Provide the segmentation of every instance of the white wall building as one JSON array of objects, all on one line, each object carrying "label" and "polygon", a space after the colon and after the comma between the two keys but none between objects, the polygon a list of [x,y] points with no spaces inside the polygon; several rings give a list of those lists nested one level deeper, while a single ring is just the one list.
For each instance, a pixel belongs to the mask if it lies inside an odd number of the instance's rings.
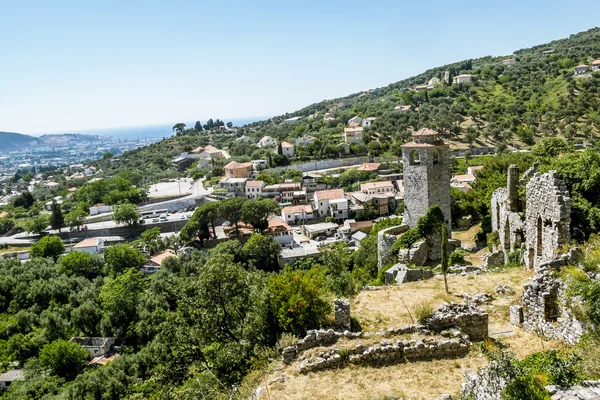
[{"label": "white wall building", "polygon": [[331,190],[316,191],[314,197],[314,204],[319,218],[324,218],[328,216],[331,216],[337,219],[346,219],[348,216],[348,202],[345,196],[343,189],[329,189]]},{"label": "white wall building", "polygon": [[370,127],[372,124],[376,119],[375,117],[368,117],[363,120],[361,126],[364,127]]},{"label": "white wall building", "polygon": [[265,137],[261,138],[257,144],[257,146],[262,148],[265,147],[276,147],[277,145],[277,140],[270,136],[263,136]]},{"label": "white wall building", "polygon": [[92,254],[98,254],[103,251],[105,247],[104,240],[100,238],[88,238],[76,244],[73,248],[74,251],[81,251],[86,252]]},{"label": "white wall building", "polygon": [[262,194],[262,190],[265,186],[265,183],[262,181],[246,181],[245,188],[245,190],[246,198],[251,199],[257,199],[258,197],[262,197],[263,193]]},{"label": "white wall building", "polygon": [[283,220],[289,224],[300,224],[310,220],[314,219],[315,213],[311,205],[297,205],[295,206],[290,206],[282,208],[282,216]]},{"label": "white wall building", "polygon": [[290,143],[286,141],[282,141],[284,142],[281,142],[281,147],[282,155],[284,155],[288,157],[293,157],[294,155],[294,144]]}]

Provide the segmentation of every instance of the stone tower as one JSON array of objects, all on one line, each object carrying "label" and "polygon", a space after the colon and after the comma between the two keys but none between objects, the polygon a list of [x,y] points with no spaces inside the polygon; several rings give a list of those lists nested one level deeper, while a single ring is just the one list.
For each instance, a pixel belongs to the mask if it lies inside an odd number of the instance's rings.
[{"label": "stone tower", "polygon": [[450,184],[451,179],[449,146],[440,138],[439,133],[430,129],[424,128],[413,134],[413,142],[403,145],[404,203],[405,203],[404,220],[411,228],[415,227],[419,218],[424,215],[431,206],[438,205],[443,212],[448,229],[451,230],[451,207]]}]

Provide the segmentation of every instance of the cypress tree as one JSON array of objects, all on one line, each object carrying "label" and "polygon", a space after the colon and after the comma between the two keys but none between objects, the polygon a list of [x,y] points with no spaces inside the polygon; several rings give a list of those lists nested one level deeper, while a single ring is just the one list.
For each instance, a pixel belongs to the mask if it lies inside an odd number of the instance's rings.
[{"label": "cypress tree", "polygon": [[60,228],[64,227],[64,217],[61,210],[60,206],[55,202],[57,201],[53,201],[51,208],[51,213],[50,224],[53,230],[54,229],[58,229],[60,233]]}]

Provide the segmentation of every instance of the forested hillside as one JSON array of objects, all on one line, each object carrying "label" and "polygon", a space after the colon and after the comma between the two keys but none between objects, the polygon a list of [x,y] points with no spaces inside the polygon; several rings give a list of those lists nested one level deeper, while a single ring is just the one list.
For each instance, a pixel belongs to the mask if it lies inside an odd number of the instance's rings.
[{"label": "forested hillside", "polygon": [[23,146],[27,146],[32,142],[37,142],[37,139],[31,136],[21,134],[12,132],[8,132],[0,131],[0,143],[2,143],[2,151],[9,151],[17,149]]}]

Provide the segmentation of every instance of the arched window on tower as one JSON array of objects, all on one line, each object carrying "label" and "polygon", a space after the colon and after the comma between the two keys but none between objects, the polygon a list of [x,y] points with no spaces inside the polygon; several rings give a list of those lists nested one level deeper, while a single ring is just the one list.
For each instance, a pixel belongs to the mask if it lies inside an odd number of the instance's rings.
[{"label": "arched window on tower", "polygon": [[409,154],[409,164],[412,165],[420,164],[421,163],[420,158],[420,154],[418,151],[414,150],[411,150]]},{"label": "arched window on tower", "polygon": [[440,162],[440,155],[438,151],[437,150],[433,150],[432,155],[433,164],[436,164]]}]

